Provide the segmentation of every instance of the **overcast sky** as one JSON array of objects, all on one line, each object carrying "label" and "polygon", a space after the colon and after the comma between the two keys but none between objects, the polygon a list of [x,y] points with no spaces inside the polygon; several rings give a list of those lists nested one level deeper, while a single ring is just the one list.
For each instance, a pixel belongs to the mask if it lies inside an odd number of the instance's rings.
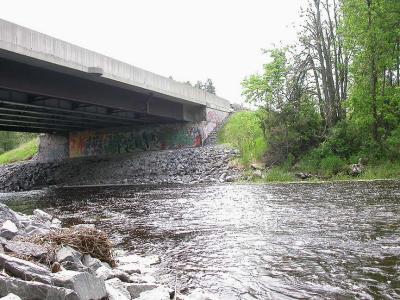
[{"label": "overcast sky", "polygon": [[296,32],[292,24],[298,21],[299,9],[306,0],[142,0],[115,0],[111,1],[99,0],[1,0],[0,18],[13,22],[98,52],[165,76],[172,76],[175,80],[182,81],[190,80],[192,83],[210,78],[214,81],[218,95],[235,102],[241,101],[241,88],[240,83],[244,77],[261,69],[265,57],[261,52],[261,48],[269,48],[271,45],[294,41]]}]

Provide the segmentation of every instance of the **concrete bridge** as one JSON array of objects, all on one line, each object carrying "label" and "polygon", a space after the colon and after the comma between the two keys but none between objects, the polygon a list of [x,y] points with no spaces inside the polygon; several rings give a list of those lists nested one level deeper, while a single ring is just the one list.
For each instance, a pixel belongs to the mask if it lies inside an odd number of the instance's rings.
[{"label": "concrete bridge", "polygon": [[170,149],[191,146],[199,146],[217,124],[221,122],[230,112],[230,105],[229,101],[204,91],[136,67],[4,20],[0,19],[0,130],[22,131],[48,133],[42,136],[41,145],[42,156],[50,159],[94,155],[104,155],[156,149]]}]

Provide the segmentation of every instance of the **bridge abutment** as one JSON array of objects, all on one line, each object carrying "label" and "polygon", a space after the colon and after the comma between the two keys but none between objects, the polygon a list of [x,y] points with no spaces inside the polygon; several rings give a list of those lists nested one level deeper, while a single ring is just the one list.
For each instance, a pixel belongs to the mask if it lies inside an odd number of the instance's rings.
[{"label": "bridge abutment", "polygon": [[53,134],[39,134],[39,149],[37,158],[40,162],[44,162],[59,161],[69,158],[69,135]]},{"label": "bridge abutment", "polygon": [[65,135],[59,134],[41,134],[39,138],[39,149],[38,160],[42,162],[60,161],[69,158],[100,156],[108,156],[146,151],[179,149],[193,147],[200,147],[215,128],[224,121],[230,112],[210,108],[206,108],[206,121],[164,124],[153,124],[131,127],[101,129],[71,132]]}]

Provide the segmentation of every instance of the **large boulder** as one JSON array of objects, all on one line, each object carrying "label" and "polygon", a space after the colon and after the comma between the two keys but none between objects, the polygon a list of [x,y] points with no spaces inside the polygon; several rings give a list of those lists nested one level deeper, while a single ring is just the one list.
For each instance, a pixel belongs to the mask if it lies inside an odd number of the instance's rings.
[{"label": "large boulder", "polygon": [[60,263],[68,261],[70,262],[81,263],[82,254],[71,247],[69,246],[65,246],[63,247],[62,247],[56,251],[55,260]]},{"label": "large boulder", "polygon": [[53,274],[53,281],[54,285],[65,288],[70,289],[75,291],[79,297],[80,300],[99,300],[107,297],[107,294],[105,284],[103,280],[92,275],[86,272],[79,272],[67,270],[64,270]]},{"label": "large boulder", "polygon": [[51,272],[47,269],[31,262],[27,261],[17,258],[4,254],[0,254],[0,266],[8,273],[18,278],[31,281],[31,280],[41,282],[47,284],[51,284],[52,281],[51,276]]},{"label": "large boulder", "polygon": [[0,229],[0,237],[10,240],[9,239],[15,238],[13,237],[16,236],[18,232],[18,229],[16,225],[13,221],[9,220],[6,220],[2,225],[2,226]]},{"label": "large boulder", "polygon": [[130,300],[131,296],[125,285],[122,281],[117,278],[115,278],[105,281],[105,282],[108,298],[108,300]]},{"label": "large boulder", "polygon": [[5,296],[9,293],[14,293],[12,294],[18,295],[21,300],[43,300],[41,299],[50,300],[81,300],[78,296],[73,290],[57,287],[50,285],[38,282],[32,281],[26,281],[19,279],[11,277],[4,277],[0,275],[0,297]]},{"label": "large boulder", "polygon": [[56,251],[55,260],[61,264],[64,268],[68,270],[79,271],[90,271],[89,267],[84,266],[81,260],[82,258],[82,254],[71,247],[69,246],[65,246]]},{"label": "large boulder", "polygon": [[48,251],[45,247],[28,242],[16,241],[9,241],[3,246],[6,251],[15,253],[22,256],[23,255],[36,258],[37,259],[44,259],[48,256]]}]

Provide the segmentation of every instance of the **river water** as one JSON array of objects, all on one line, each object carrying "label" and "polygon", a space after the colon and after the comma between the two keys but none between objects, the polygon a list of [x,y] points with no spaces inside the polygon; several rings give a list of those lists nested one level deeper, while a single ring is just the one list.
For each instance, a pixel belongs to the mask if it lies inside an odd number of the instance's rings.
[{"label": "river water", "polygon": [[84,222],[92,223],[109,233],[113,241],[119,246],[141,254],[158,254],[163,259],[157,270],[159,281],[174,287],[176,276],[179,289],[188,290],[199,287],[218,295],[223,299],[339,299],[400,298],[400,182],[396,181],[373,182],[327,183],[267,185],[246,185],[144,186],[63,189],[23,193],[0,194],[0,201],[7,203],[18,211],[29,213],[36,207],[40,207],[61,218],[65,225]]}]

